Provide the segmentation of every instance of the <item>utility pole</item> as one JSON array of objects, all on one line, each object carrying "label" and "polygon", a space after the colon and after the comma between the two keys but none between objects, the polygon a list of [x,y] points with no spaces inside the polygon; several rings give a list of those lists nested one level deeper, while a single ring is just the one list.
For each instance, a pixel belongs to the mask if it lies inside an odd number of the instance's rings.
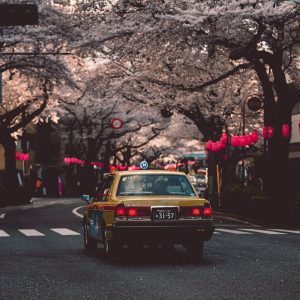
[{"label": "utility pole", "polygon": [[[245,99],[244,101],[243,99],[242,110],[242,134],[244,137],[245,133],[245,129],[246,115],[245,117],[246,111],[246,103],[247,99]],[[245,183],[245,152],[244,147],[242,147],[242,179],[244,185]]]}]

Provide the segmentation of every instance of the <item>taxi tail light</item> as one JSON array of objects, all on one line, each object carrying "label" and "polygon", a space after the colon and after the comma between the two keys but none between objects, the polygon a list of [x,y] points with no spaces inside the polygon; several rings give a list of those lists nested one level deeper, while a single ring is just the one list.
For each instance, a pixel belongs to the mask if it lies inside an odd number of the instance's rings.
[{"label": "taxi tail light", "polygon": [[151,211],[150,207],[126,207],[126,213],[128,217],[142,217],[151,216]]},{"label": "taxi tail light", "polygon": [[138,214],[137,208],[131,207],[126,209],[127,213],[128,216],[131,217],[136,217]]},{"label": "taxi tail light", "polygon": [[115,210],[115,216],[118,217],[126,217],[126,213],[124,205],[118,205]]},{"label": "taxi tail light", "polygon": [[182,207],[180,210],[180,216],[184,218],[193,217],[200,217],[201,215],[201,211],[200,207]]},{"label": "taxi tail light", "polygon": [[201,216],[201,211],[199,207],[194,207],[196,208],[192,208],[192,216],[198,217]]},{"label": "taxi tail light", "polygon": [[212,209],[210,205],[208,204],[207,203],[204,207],[203,212],[204,217],[207,218],[211,218],[212,216]]}]

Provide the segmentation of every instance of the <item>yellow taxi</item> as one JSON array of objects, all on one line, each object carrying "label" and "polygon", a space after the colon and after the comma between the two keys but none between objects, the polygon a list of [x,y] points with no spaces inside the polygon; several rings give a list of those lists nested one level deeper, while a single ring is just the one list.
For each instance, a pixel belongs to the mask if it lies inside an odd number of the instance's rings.
[{"label": "yellow taxi", "polygon": [[120,248],[126,245],[130,248],[145,245],[162,247],[171,250],[175,244],[181,244],[187,247],[187,252],[190,258],[200,259],[203,251],[203,243],[211,238],[214,231],[212,209],[208,201],[198,196],[187,176],[181,172],[157,170],[140,170],[136,171],[123,171],[105,176],[97,189],[95,196],[83,195],[82,199],[87,202],[83,218],[84,238],[85,249],[91,250],[96,248],[98,242],[104,243],[104,250],[107,255],[115,255]]}]

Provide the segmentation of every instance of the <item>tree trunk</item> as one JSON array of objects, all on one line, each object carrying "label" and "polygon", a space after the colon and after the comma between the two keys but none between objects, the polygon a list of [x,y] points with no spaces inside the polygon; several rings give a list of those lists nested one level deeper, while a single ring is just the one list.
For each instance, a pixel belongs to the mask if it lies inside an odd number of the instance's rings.
[{"label": "tree trunk", "polygon": [[84,175],[82,179],[82,182],[81,193],[92,195],[95,193],[96,183],[97,185],[96,178],[94,168],[90,163],[97,160],[96,143],[95,139],[89,137],[88,142],[88,148],[86,162],[84,169]]},{"label": "tree trunk", "polygon": [[282,125],[287,124],[291,127],[291,114],[285,110],[280,109],[280,101],[276,104],[277,108],[277,117],[274,124],[274,138],[267,140],[268,145],[265,160],[264,185],[264,189],[265,193],[269,196],[270,200],[277,201],[281,201],[282,199],[289,200],[285,199],[289,190],[289,171],[288,167],[289,157],[289,149],[290,137],[286,137],[286,138],[282,136]]},{"label": "tree trunk", "polygon": [[1,139],[0,141],[4,148],[5,154],[5,168],[4,185],[6,189],[6,190],[11,191],[15,190],[18,185],[17,179],[16,158],[16,147],[14,139],[8,134],[4,134]]}]

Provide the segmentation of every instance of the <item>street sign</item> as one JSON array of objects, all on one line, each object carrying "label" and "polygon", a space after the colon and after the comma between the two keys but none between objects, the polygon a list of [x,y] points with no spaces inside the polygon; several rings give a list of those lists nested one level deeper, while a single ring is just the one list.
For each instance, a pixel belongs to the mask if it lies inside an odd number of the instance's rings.
[{"label": "street sign", "polygon": [[17,26],[34,25],[38,25],[38,10],[37,5],[33,4],[0,4],[0,26]]},{"label": "street sign", "polygon": [[111,123],[112,127],[115,129],[119,129],[123,126],[123,122],[119,119],[118,118],[114,118]]},{"label": "street sign", "polygon": [[140,164],[140,168],[143,169],[148,169],[148,165],[147,161],[143,160]]}]

